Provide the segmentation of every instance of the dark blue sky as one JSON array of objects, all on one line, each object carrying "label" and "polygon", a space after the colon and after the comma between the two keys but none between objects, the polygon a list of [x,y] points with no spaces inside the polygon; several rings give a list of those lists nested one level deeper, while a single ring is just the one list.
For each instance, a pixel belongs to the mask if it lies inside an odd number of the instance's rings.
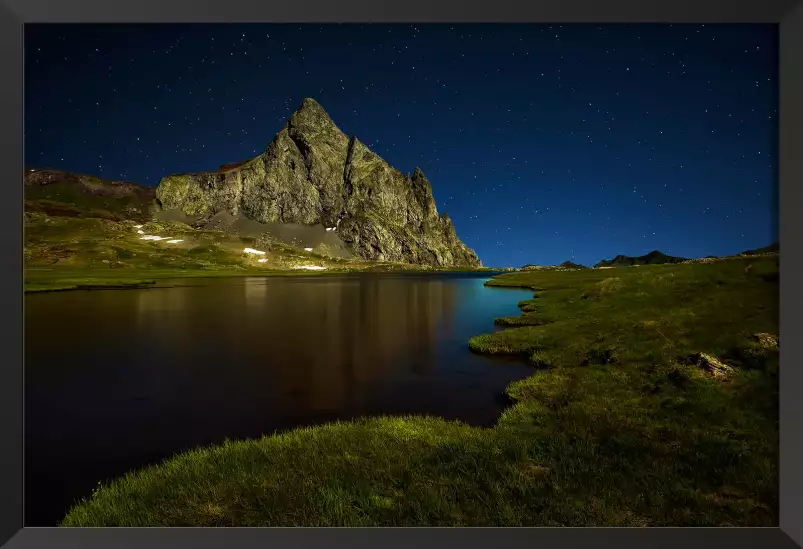
[{"label": "dark blue sky", "polygon": [[731,254],[777,241],[777,27],[769,25],[46,25],[26,26],[26,165],[51,167],[155,186],[167,174],[211,169],[260,154],[305,97],[316,98],[345,133],[357,136],[401,172],[420,166],[431,181],[439,210],[451,214],[460,237],[489,265],[555,264],[569,259],[589,265],[618,254],[639,255],[655,249],[686,257]]}]

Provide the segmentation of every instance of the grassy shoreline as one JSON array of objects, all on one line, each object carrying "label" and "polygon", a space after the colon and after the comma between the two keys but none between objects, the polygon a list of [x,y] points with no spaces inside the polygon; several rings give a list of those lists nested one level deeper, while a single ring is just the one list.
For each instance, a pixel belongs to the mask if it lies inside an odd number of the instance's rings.
[{"label": "grassy shoreline", "polygon": [[42,269],[26,270],[24,293],[32,293],[79,290],[124,289],[145,289],[155,286],[158,280],[170,279],[193,278],[289,277],[300,276],[319,276],[364,273],[385,273],[419,275],[424,274],[437,275],[447,273],[484,274],[493,275],[502,271],[495,269],[475,269],[441,268],[419,269],[412,267],[389,268],[380,266],[356,269],[342,268],[332,268],[317,271],[300,269],[273,269],[233,270],[227,269],[191,270],[187,269],[157,270],[70,269],[66,268],[47,270]]},{"label": "grassy shoreline", "polygon": [[488,282],[488,286],[532,288],[535,297],[518,303],[523,314],[494,321],[506,329],[470,338],[469,348],[483,354],[521,356],[535,366],[532,376],[509,385],[507,393],[513,402],[493,428],[479,428],[431,417],[379,417],[294,430],[284,434],[196,449],[114,481],[71,509],[62,526],[750,526],[778,525],[777,416],[778,321],[778,258],[753,258],[722,262],[605,270],[522,272],[501,275]]},{"label": "grassy shoreline", "polygon": [[[29,210],[26,214],[25,237],[25,293],[87,289],[148,287],[155,280],[167,278],[322,275],[366,272],[417,273],[470,272],[497,273],[499,269],[457,267],[443,268],[386,262],[373,262],[354,257],[350,258],[333,257],[322,244],[316,248],[300,248],[255,237],[242,237],[216,229],[197,229],[182,223],[165,221],[118,221],[95,217],[66,217],[52,216]],[[246,252],[249,248],[256,249],[259,253]],[[146,240],[158,236],[160,240]]]}]

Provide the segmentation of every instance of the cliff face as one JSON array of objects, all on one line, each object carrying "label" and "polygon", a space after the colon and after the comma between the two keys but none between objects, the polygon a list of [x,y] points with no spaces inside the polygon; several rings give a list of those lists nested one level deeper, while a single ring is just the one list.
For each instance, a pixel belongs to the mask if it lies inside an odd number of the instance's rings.
[{"label": "cliff face", "polygon": [[369,259],[441,266],[482,266],[477,254],[461,242],[449,217],[438,214],[430,183],[418,167],[410,178],[392,167],[355,137],[349,138],[338,128],[320,105],[312,99],[306,99],[262,155],[245,162],[223,165],[219,171],[168,176],[162,180],[157,190],[157,196],[165,210],[180,210],[189,215],[207,217],[222,211],[238,214],[259,222],[279,222],[334,227],[337,234],[355,254]]}]

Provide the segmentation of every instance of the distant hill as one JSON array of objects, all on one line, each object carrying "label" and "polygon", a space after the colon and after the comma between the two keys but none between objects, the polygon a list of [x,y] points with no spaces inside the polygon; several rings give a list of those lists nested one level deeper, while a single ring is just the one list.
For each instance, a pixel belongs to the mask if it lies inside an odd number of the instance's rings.
[{"label": "distant hill", "polygon": [[542,265],[528,264],[523,266],[518,270],[548,270],[571,269],[586,269],[587,267],[575,263],[570,261],[566,261],[558,265],[548,265],[540,266]]},{"label": "distant hill", "polygon": [[115,221],[130,220],[146,221],[150,220],[154,211],[159,209],[155,188],[149,188],[132,183],[105,179],[92,176],[51,169],[29,169],[25,172],[25,209],[29,212],[41,212],[52,216],[67,217],[98,218]]},{"label": "distant hill", "polygon": [[663,264],[680,263],[687,260],[685,258],[670,256],[656,250],[642,256],[634,257],[622,255],[617,256],[611,260],[602,260],[594,267],[621,267],[637,265],[652,265]]},{"label": "distant hill", "polygon": [[752,250],[748,250],[740,253],[739,255],[755,255],[771,253],[780,253],[780,245],[778,241],[768,246],[757,249]]}]

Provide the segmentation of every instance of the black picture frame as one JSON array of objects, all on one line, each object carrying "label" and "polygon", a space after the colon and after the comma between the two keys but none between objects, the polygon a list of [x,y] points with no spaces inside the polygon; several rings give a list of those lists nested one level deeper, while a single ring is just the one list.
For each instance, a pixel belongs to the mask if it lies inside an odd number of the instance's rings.
[{"label": "black picture frame", "polygon": [[[803,5],[800,0],[653,0],[555,0],[532,2],[461,0],[411,0],[380,2],[373,0],[307,0],[281,3],[256,0],[140,0],[128,2],[108,0],[0,0],[0,65],[4,78],[0,100],[0,134],[2,140],[0,170],[7,185],[0,203],[1,268],[0,301],[0,344],[7,355],[0,362],[0,544],[7,548],[48,547],[198,547],[396,547],[414,545],[420,548],[453,545],[466,549],[496,545],[510,548],[523,546],[558,547],[609,545],[622,549],[629,547],[803,547],[803,483],[800,466],[803,461],[803,413],[798,392],[803,374],[794,357],[801,356],[802,339],[797,339],[800,305],[801,256],[794,234],[801,234],[801,215],[792,215],[791,209],[800,203],[803,178]],[[783,338],[780,402],[780,524],[779,528],[480,528],[353,528],[331,529],[307,528],[144,528],[23,528],[23,407],[24,351],[23,330],[24,304],[23,281],[23,25],[48,22],[407,22],[571,22],[776,23],[780,24],[779,179],[778,200],[784,247],[781,281],[780,325]]]}]

